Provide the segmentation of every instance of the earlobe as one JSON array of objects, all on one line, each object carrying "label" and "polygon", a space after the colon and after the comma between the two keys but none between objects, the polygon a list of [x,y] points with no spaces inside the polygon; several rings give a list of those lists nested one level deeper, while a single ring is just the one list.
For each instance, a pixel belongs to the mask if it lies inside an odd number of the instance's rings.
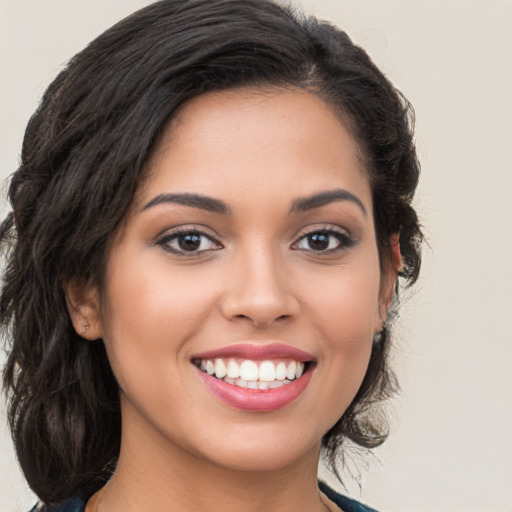
[{"label": "earlobe", "polygon": [[399,272],[402,270],[402,261],[399,238],[399,233],[395,233],[390,237],[391,261],[383,265],[383,267],[379,297],[379,324],[375,332],[380,332],[384,327],[386,322],[393,298],[396,284]]},{"label": "earlobe", "polygon": [[393,298],[396,280],[396,274],[392,275],[388,271],[387,274],[381,281],[381,289],[379,295],[378,313],[378,318],[376,321],[376,325],[374,330],[376,334],[380,333],[385,327],[392,301]]},{"label": "earlobe", "polygon": [[102,337],[102,333],[99,294],[97,287],[88,281],[86,282],[77,278],[71,278],[64,283],[63,287],[65,295],[67,307],[75,330],[82,338],[89,340],[94,340]]},{"label": "earlobe", "polygon": [[394,233],[390,238],[390,245],[391,249],[392,261],[393,270],[398,274],[402,269],[403,265],[400,244],[400,233]]}]

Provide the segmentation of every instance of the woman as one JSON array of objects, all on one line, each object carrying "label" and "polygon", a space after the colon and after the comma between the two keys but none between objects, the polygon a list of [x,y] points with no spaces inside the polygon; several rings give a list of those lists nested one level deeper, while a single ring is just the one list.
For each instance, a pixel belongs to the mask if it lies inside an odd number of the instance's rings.
[{"label": "woman", "polygon": [[412,284],[419,273],[421,232],[411,202],[420,172],[412,139],[410,106],[343,31],[265,0],[167,0],[150,5],[111,28],[75,57],[47,91],[26,132],[21,165],[12,178],[9,195],[13,210],[1,227],[7,262],[1,301],[2,326],[12,340],[4,381],[10,397],[10,421],[18,457],[28,482],[49,511],[114,512],[118,511],[259,510],[371,510],[317,483],[317,467],[321,449],[335,473],[347,442],[371,449],[386,438],[385,423],[375,408],[396,388],[387,364],[390,312],[398,297],[397,276]]}]

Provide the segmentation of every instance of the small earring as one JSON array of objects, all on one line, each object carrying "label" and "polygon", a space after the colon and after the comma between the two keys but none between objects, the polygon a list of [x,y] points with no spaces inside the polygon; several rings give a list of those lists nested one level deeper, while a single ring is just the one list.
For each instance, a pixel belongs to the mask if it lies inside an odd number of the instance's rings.
[{"label": "small earring", "polygon": [[386,329],[387,328],[383,325],[380,331],[376,332],[373,337],[373,345],[377,345],[381,342],[383,337],[384,337]]},{"label": "small earring", "polygon": [[84,335],[87,331],[89,327],[89,326],[87,323],[83,325],[81,334]]}]

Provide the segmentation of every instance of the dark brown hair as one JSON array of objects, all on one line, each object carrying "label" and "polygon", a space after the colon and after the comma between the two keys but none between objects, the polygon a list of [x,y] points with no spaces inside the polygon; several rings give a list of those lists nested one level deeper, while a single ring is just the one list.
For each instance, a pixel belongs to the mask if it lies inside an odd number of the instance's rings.
[{"label": "dark brown hair", "polygon": [[[75,333],[67,311],[62,283],[73,276],[101,284],[108,244],[124,217],[143,178],[147,160],[168,121],[182,104],[205,92],[245,86],[299,87],[318,95],[341,112],[361,146],[372,190],[377,240],[382,263],[390,259],[389,235],[399,232],[404,265],[400,275],[406,282],[413,283],[419,274],[421,231],[411,202],[420,174],[412,137],[412,111],[407,101],[344,32],[314,18],[306,18],[269,0],[165,0],[150,5],[118,23],[74,57],[47,90],[25,133],[20,166],[11,178],[9,196],[13,209],[1,226],[1,241],[7,260],[0,302],[1,324],[9,353],[3,380],[9,399],[9,419],[18,458],[30,487],[46,502],[58,502],[88,485],[98,485],[107,480],[118,459],[121,429],[118,389],[101,340],[86,343]],[[381,443],[386,435],[384,423],[375,420],[374,407],[394,390],[395,384],[388,367],[389,334],[385,329],[374,343],[369,367],[359,392],[343,416],[324,438],[324,450],[333,467],[343,444],[348,440],[368,449]]]}]

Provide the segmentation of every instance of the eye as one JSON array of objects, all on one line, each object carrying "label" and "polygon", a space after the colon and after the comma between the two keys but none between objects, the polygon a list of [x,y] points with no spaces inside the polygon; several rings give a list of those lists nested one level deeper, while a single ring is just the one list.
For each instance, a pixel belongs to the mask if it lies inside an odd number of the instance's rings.
[{"label": "eye", "polygon": [[156,244],[163,247],[165,251],[181,255],[197,255],[207,251],[216,250],[222,248],[221,244],[216,241],[210,236],[202,231],[197,229],[179,229],[167,234],[158,240]]},{"label": "eye", "polygon": [[332,229],[322,229],[309,232],[303,236],[294,244],[293,248],[311,252],[324,253],[333,253],[337,251],[345,249],[353,245],[354,241],[346,233]]}]

